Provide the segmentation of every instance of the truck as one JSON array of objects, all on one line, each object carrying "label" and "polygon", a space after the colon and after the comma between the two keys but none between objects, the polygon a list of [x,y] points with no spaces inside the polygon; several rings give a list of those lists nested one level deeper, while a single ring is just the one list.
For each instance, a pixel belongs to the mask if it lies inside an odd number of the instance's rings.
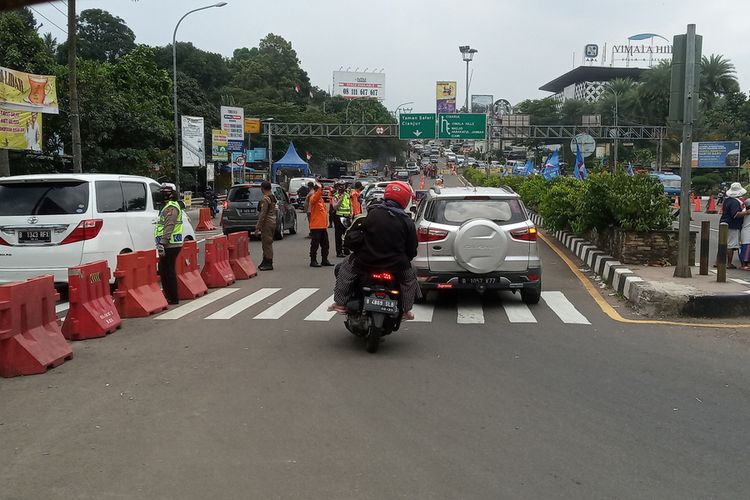
[{"label": "truck", "polygon": [[352,172],[352,163],[340,160],[328,160],[326,163],[326,168],[327,178],[333,179],[337,179],[343,176],[350,175]]}]

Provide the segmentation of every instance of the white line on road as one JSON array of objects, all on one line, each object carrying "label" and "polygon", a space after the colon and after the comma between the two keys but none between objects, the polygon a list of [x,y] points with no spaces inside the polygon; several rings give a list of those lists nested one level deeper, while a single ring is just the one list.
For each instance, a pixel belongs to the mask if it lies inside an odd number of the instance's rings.
[{"label": "white line on road", "polygon": [[249,295],[207,317],[206,319],[213,320],[223,320],[232,318],[244,310],[252,306],[279,291],[281,288],[263,288]]},{"label": "white line on road", "polygon": [[305,321],[321,321],[325,322],[329,321],[336,315],[336,311],[328,311],[327,309],[330,304],[333,303],[334,298],[333,294],[322,303],[311,313],[305,318]]},{"label": "white line on road", "polygon": [[484,315],[482,306],[479,297],[465,296],[459,296],[457,308],[457,324],[484,324]]},{"label": "white line on road", "polygon": [[300,288],[256,316],[252,319],[278,319],[288,312],[294,307],[320,289],[316,288]]},{"label": "white line on road", "polygon": [[414,322],[432,322],[435,304],[414,304],[412,311],[414,315]]},{"label": "white line on road", "polygon": [[590,324],[586,317],[582,315],[566,297],[561,291],[542,291],[542,297],[546,303],[563,322],[567,324]]},{"label": "white line on road", "polygon": [[527,305],[521,302],[516,302],[504,301],[502,305],[508,317],[509,322],[514,323],[537,323],[536,319]]},{"label": "white line on road", "polygon": [[239,288],[225,288],[221,289],[217,289],[205,295],[158,316],[154,319],[163,320],[171,320],[181,318],[201,308],[233,293],[239,290]]},{"label": "white line on road", "polygon": [[58,314],[62,312],[67,311],[69,308],[69,303],[67,302],[62,302],[64,303],[60,303],[55,306],[55,312]]},{"label": "white line on road", "polygon": [[750,286],[750,282],[748,282],[748,281],[736,278],[728,278],[732,281],[736,283],[741,284],[746,286]]}]

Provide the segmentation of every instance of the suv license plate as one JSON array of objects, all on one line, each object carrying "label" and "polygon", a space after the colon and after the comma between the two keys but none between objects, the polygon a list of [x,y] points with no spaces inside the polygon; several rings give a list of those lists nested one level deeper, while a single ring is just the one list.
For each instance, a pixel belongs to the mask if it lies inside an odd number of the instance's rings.
[{"label": "suv license plate", "polygon": [[398,311],[398,305],[397,301],[372,297],[365,297],[364,309],[368,311],[392,314],[396,314]]},{"label": "suv license plate", "polygon": [[460,284],[470,284],[474,285],[481,284],[496,284],[498,281],[498,279],[494,277],[478,277],[474,278],[460,278]]},{"label": "suv license plate", "polygon": [[24,231],[18,231],[18,243],[47,243],[51,242],[51,230],[35,230],[31,231],[28,230]]},{"label": "suv license plate", "polygon": [[240,208],[238,210],[240,214],[246,214],[255,213],[255,209],[251,208]]}]

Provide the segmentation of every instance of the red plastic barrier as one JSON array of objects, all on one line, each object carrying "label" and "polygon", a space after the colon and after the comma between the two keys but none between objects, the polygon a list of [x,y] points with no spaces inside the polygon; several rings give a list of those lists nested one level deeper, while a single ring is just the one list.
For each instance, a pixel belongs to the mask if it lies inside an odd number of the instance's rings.
[{"label": "red plastic barrier", "polygon": [[207,293],[208,289],[200,274],[198,259],[198,248],[195,240],[188,240],[183,245],[176,263],[176,269],[178,289],[178,298],[182,300],[194,299]]},{"label": "red plastic barrier", "polygon": [[223,235],[218,235],[207,239],[205,247],[205,262],[202,270],[201,275],[208,288],[218,288],[227,286],[233,283],[236,279],[229,262],[229,251],[227,237]]},{"label": "red plastic barrier", "polygon": [[110,292],[110,280],[111,274],[107,261],[103,260],[79,266],[70,268],[68,273],[69,293],[69,309],[62,327],[62,332],[65,338],[71,340],[82,340],[101,337],[120,328],[122,321]]},{"label": "red plastic barrier", "polygon": [[228,235],[229,255],[230,266],[237,280],[248,279],[257,275],[257,268],[250,255],[249,250],[249,233],[245,231],[241,232],[235,232]]},{"label": "red plastic barrier", "polygon": [[46,275],[22,282],[0,285],[0,376],[7,377],[44,373],[48,369],[59,365],[72,358],[73,354],[60,329],[55,310],[55,306],[59,296],[54,287],[54,277]]},{"label": "red plastic barrier", "polygon": [[195,229],[197,231],[204,231],[215,230],[216,228],[213,223],[211,212],[210,208],[200,208],[199,215],[199,223]]},{"label": "red plastic barrier", "polygon": [[118,281],[117,289],[114,294],[116,301],[117,308],[122,318],[144,317],[157,312],[165,310],[168,306],[167,301],[161,289],[157,271],[157,255],[155,250],[150,250],[117,255],[117,269],[114,274]]}]

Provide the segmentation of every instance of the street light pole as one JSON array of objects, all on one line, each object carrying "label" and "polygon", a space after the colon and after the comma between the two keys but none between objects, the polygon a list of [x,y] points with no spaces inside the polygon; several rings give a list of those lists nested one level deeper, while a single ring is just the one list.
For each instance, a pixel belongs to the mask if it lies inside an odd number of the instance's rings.
[{"label": "street light pole", "polygon": [[469,66],[470,60],[466,59],[468,60],[465,60],[466,64],[466,80],[465,101],[465,112],[468,113],[469,111]]},{"label": "street light pole", "polygon": [[398,122],[400,109],[404,106],[415,103],[411,101],[409,102],[405,102],[397,106],[394,114],[397,121]]},{"label": "street light pole", "polygon": [[272,155],[272,123],[276,118],[270,117],[265,119],[261,120],[261,122],[266,123],[268,128],[268,157],[269,167],[268,171],[269,179],[270,181],[272,177],[272,162],[273,164]]},{"label": "street light pole", "polygon": [[211,8],[225,6],[228,2],[219,2],[214,4],[191,10],[182,16],[176,24],[173,34],[172,53],[173,51],[173,92],[174,124],[175,130],[174,134],[175,152],[175,183],[178,193],[180,189],[180,162],[179,139],[178,106],[177,108],[177,76],[176,53],[176,37],[177,31],[182,21],[189,15],[195,12]]},{"label": "street light pole", "polygon": [[478,50],[474,49],[467,45],[468,46],[459,46],[459,51],[461,52],[463,60],[466,62],[466,87],[465,108],[465,112],[468,113],[469,111],[469,64],[473,59],[474,54],[478,52]]},{"label": "street light pole", "polygon": [[616,172],[617,168],[618,156],[618,140],[619,136],[618,121],[618,93],[611,89],[610,90],[613,94],[615,98],[614,126],[614,130],[615,134],[614,139],[614,161],[613,172]]}]

